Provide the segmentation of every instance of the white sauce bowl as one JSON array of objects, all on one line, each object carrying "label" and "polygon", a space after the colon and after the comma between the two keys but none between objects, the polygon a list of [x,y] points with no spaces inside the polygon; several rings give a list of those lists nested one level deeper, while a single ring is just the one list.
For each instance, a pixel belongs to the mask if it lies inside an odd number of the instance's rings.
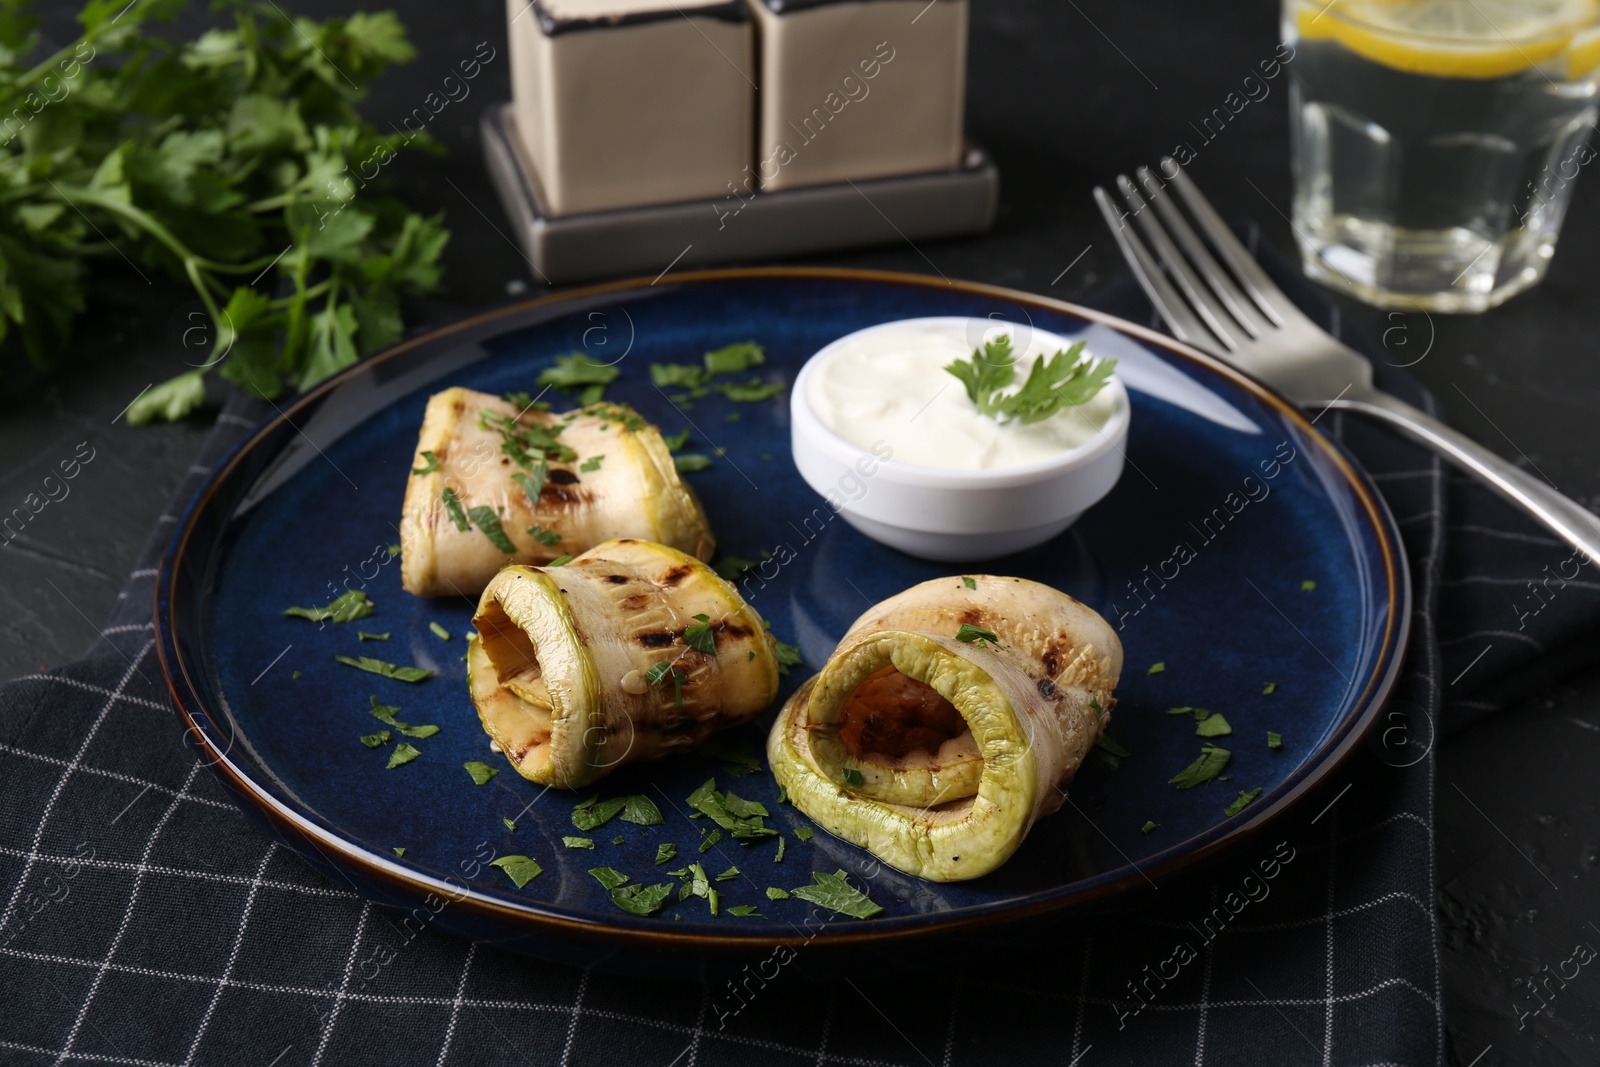
[{"label": "white sauce bowl", "polygon": [[[913,556],[938,561],[969,561],[993,558],[1039,545],[1066,530],[1082,513],[1109,493],[1123,471],[1130,407],[1124,384],[1114,374],[1101,393],[1113,399],[1113,411],[1085,443],[1038,462],[985,469],[949,469],[894,460],[893,432],[867,449],[850,442],[828,427],[811,405],[812,377],[846,344],[855,349],[878,333],[887,337],[910,326],[958,331],[959,337],[980,337],[992,323],[957,317],[904,320],[870,327],[834,341],[816,353],[803,367],[791,391],[793,458],[802,477],[851,525],[875,540]],[[1067,349],[1073,341],[1033,328],[1030,351]],[[954,390],[962,388],[955,378],[945,374]]]}]

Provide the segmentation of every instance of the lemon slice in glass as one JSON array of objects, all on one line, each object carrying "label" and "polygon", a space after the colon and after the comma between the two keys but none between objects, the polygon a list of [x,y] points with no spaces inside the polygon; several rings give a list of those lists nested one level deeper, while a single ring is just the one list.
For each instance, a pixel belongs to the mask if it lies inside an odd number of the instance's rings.
[{"label": "lemon slice in glass", "polygon": [[[1568,72],[1586,62],[1591,69],[1600,59],[1600,45],[1579,32],[1591,28],[1600,14],[1600,0],[1332,0],[1331,4],[1315,0],[1298,8],[1297,24],[1302,40],[1331,40],[1368,59],[1398,70],[1437,77],[1489,79],[1511,76],[1566,53]],[[1567,52],[1580,36],[1579,47]]]}]

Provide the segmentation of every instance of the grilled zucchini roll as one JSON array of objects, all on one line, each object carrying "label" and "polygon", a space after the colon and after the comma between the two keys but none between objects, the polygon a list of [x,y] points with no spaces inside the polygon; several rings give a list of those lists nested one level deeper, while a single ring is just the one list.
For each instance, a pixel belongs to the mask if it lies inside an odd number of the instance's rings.
[{"label": "grilled zucchini roll", "polygon": [[623,538],[598,545],[562,566],[542,569],[512,564],[494,577],[480,599],[468,652],[469,690],[484,728],[521,776],[559,788],[581,788],[626,763],[654,759],[699,745],[714,732],[749,721],[772,704],[780,685],[775,643],[761,618],[725,580],[696,558],[661,544]]},{"label": "grilled zucchini roll", "polygon": [[1066,785],[1109,720],[1122,661],[1122,646],[1110,626],[1093,610],[1055,589],[1023,579],[982,575],[936,579],[911,588],[875,606],[855,622],[822,670],[788,700],[769,734],[768,757],[773,772],[793,803],[821,826],[909,874],[940,882],[976,878],[997,868],[1012,855],[1036,820],[1062,806]]},{"label": "grilled zucchini roll", "polygon": [[453,387],[429,398],[400,520],[403,586],[415,595],[477,595],[507,562],[538,566],[565,555],[574,555],[613,538],[630,537],[662,543],[708,560],[715,549],[710,527],[698,498],[680,476],[659,430],[624,405],[601,403],[561,415],[520,408],[501,398]]}]

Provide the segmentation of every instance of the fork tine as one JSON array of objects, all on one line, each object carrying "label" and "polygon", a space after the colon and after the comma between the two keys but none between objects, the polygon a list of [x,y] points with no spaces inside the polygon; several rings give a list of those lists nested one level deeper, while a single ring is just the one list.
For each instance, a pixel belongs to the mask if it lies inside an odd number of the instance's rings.
[{"label": "fork tine", "polygon": [[1122,215],[1103,187],[1095,186],[1093,196],[1107,225],[1135,276],[1151,302],[1174,336],[1180,340],[1209,351],[1213,349],[1214,341],[1205,325],[1192,312],[1167,280],[1161,269],[1137,235],[1124,225]]},{"label": "fork tine", "polygon": [[[1291,316],[1300,317],[1299,311],[1266,275],[1255,261],[1237,240],[1180,166],[1174,162],[1172,182],[1204,232],[1240,285],[1251,297],[1264,314],[1276,325],[1284,327]],[[1167,159],[1162,159],[1162,169],[1167,170]]]},{"label": "fork tine", "polygon": [[1264,319],[1249,298],[1235,283],[1197,236],[1148,166],[1139,166],[1136,171],[1136,176],[1146,195],[1197,271],[1232,316],[1252,339],[1260,339],[1265,329],[1272,329],[1272,324]]},{"label": "fork tine", "polygon": [[1227,326],[1228,313],[1212,296],[1184,259],[1152,212],[1146,210],[1147,205],[1126,175],[1117,175],[1117,186],[1145,237],[1154,248],[1157,256],[1186,298],[1191,307],[1227,351],[1237,351],[1242,339],[1234,335],[1240,330],[1237,325]]}]

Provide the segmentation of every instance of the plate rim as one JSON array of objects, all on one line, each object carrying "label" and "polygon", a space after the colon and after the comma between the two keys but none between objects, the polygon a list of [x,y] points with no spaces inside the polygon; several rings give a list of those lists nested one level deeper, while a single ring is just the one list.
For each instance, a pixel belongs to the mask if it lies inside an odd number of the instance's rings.
[{"label": "plate rim", "polygon": [[589,918],[538,901],[514,905],[459,884],[416,872],[326,829],[245,773],[208,735],[194,714],[217,723],[185,667],[173,618],[181,562],[202,510],[247,454],[302,411],[351,380],[404,353],[553,305],[655,287],[660,281],[639,276],[570,288],[479,312],[435,328],[365,358],[300,395],[245,435],[215,466],[183,510],[158,564],[152,603],[158,661],[185,736],[242,807],[247,802],[281,834],[289,830],[335,869],[341,865],[325,851],[330,849],[369,881],[393,886],[409,897],[442,892],[482,920],[512,923],[527,933],[569,934],[636,947],[732,952],[821,944],[857,946],[953,934],[1081,908],[1121,897],[1142,881],[1154,883],[1202,867],[1225,852],[1232,852],[1296,809],[1347,762],[1391,697],[1409,642],[1413,589],[1397,525],[1376,486],[1340,443],[1321,434],[1298,407],[1253,375],[1172,337],[1107,312],[1008,287],[898,271],[816,266],[768,266],[703,269],[673,276],[665,289],[716,282],[767,279],[856,281],[949,290],[1013,301],[1103,325],[1216,373],[1256,396],[1322,449],[1358,502],[1375,537],[1389,595],[1384,631],[1365,686],[1330,739],[1306,757],[1287,790],[1211,840],[1194,847],[1192,837],[1169,846],[1144,866],[1131,862],[1120,876],[1072,893],[1058,887],[1022,899],[975,906],[962,915],[918,923],[831,925],[810,934],[739,931],[706,933],[624,915]]}]

